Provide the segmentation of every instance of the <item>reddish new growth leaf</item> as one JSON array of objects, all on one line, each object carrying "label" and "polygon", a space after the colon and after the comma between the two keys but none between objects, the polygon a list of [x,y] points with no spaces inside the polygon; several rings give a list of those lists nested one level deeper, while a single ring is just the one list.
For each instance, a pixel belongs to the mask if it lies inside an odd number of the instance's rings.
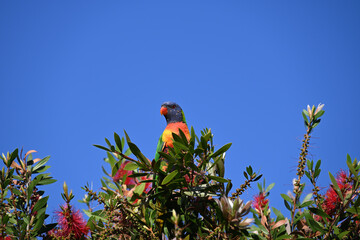
[{"label": "reddish new growth leaf", "polygon": [[113,175],[113,180],[114,182],[118,182],[121,178],[121,181],[126,174],[124,185],[136,185],[137,183],[137,182],[134,178],[128,177],[133,174],[133,171],[127,170],[124,169],[127,164],[131,162],[130,161],[126,161],[121,164],[120,168],[115,175],[114,177]]},{"label": "reddish new growth leaf", "polygon": [[62,207],[61,206],[61,211],[56,211],[58,224],[58,228],[49,232],[49,235],[56,238],[63,237],[66,239],[80,239],[88,234],[89,230],[88,226],[86,226],[86,222],[83,218],[82,213],[81,215],[80,210],[75,210],[73,207],[69,208],[67,204],[66,206]]},{"label": "reddish new growth leaf", "polygon": [[257,212],[261,212],[264,211],[265,206],[267,205],[269,200],[267,199],[266,198],[265,193],[261,192],[259,194],[254,196],[253,207]]},{"label": "reddish new growth leaf", "polygon": [[[325,195],[325,199],[322,205],[322,207],[327,214],[331,216],[335,213],[341,202],[341,198],[338,195],[334,189],[335,188],[331,185],[329,189],[327,191]],[[351,185],[347,180],[348,174],[343,170],[341,170],[341,171],[337,173],[336,181],[339,187],[342,194],[346,195],[347,192],[351,190],[352,186]]]}]

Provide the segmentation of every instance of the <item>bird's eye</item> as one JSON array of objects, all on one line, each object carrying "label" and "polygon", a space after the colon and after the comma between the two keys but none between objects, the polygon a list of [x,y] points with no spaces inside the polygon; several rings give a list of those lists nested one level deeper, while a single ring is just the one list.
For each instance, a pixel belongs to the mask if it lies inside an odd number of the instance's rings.
[{"label": "bird's eye", "polygon": [[175,109],[177,107],[174,105],[172,105],[171,108]]}]

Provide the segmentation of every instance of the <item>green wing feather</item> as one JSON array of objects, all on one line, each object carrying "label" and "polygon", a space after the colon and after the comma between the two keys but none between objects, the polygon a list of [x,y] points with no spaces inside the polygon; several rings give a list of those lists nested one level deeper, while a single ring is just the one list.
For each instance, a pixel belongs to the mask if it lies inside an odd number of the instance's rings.
[{"label": "green wing feather", "polygon": [[183,111],[181,111],[182,115],[182,118],[184,119],[182,119],[185,124],[186,122],[185,115]]}]

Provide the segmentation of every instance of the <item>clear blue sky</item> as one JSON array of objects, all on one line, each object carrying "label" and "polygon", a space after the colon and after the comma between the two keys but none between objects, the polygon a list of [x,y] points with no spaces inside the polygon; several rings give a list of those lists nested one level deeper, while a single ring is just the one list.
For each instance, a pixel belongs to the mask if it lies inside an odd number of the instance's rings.
[{"label": "clear blue sky", "polygon": [[[320,186],[325,188],[329,185],[328,170],[334,173],[341,169],[346,169],[346,154],[360,158],[360,99],[360,1],[139,1],[43,1],[16,1],[2,0],[0,4],[0,102],[1,109],[0,128],[0,153],[20,148],[37,150],[36,158],[51,155],[49,172],[58,182],[48,188],[50,213],[61,203],[62,183],[66,181],[79,200],[85,193],[80,187],[92,182],[95,190],[99,188],[105,152],[92,146],[92,144],[104,144],[104,137],[112,138],[114,130],[122,135],[124,128],[148,158],[153,158],[158,138],[167,124],[158,111],[162,102],[171,100],[181,104],[188,122],[199,133],[205,127],[211,128],[215,136],[215,143],[219,147],[229,142],[233,143],[226,160],[226,176],[234,181],[234,189],[244,182],[242,171],[249,165],[263,173],[268,183],[276,182],[270,198],[270,205],[283,209],[280,194],[292,189],[291,182],[295,175],[302,135],[305,131],[301,111],[308,104],[325,103],[323,121],[315,130],[311,143],[310,159],[322,159],[323,165]],[[256,192],[256,185],[253,190],[246,193],[241,197],[248,201]],[[86,207],[76,202],[78,208]]]}]

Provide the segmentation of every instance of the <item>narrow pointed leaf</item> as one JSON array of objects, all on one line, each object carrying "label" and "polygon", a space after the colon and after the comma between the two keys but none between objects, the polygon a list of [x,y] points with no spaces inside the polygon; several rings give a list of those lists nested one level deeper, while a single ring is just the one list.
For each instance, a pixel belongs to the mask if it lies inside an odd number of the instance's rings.
[{"label": "narrow pointed leaf", "polygon": [[329,175],[334,189],[337,193],[337,194],[341,199],[342,200],[344,199],[340,189],[336,180],[333,175],[329,172]]},{"label": "narrow pointed leaf", "polygon": [[281,197],[285,200],[289,202],[292,202],[292,200],[289,196],[285,194],[281,194]]},{"label": "narrow pointed leaf", "polygon": [[127,142],[131,142],[130,138],[125,130],[124,131],[124,132],[126,139]]},{"label": "narrow pointed leaf", "polygon": [[176,170],[172,172],[165,177],[162,182],[161,185],[165,185],[169,183],[177,174],[179,172]]},{"label": "narrow pointed leaf", "polygon": [[222,147],[212,154],[211,155],[211,156],[209,157],[214,158],[220,155],[225,152],[231,147],[232,143],[229,143],[223,146]]},{"label": "narrow pointed leaf", "polygon": [[324,110],[321,110],[313,117],[317,118],[321,117],[325,112]]},{"label": "narrow pointed leaf", "polygon": [[323,211],[317,208],[315,208],[309,207],[308,209],[313,213],[322,217],[326,218],[331,219],[331,217]]},{"label": "narrow pointed leaf", "polygon": [[95,145],[92,145],[98,148],[103,149],[103,150],[111,152],[111,150],[107,148],[100,145],[93,144]]},{"label": "narrow pointed leaf", "polygon": [[138,164],[133,162],[130,162],[126,164],[124,168],[124,170],[132,171],[138,168]]},{"label": "narrow pointed leaf", "polygon": [[267,187],[265,191],[266,193],[270,191],[275,185],[275,183],[270,184],[268,187]]},{"label": "narrow pointed leaf", "polygon": [[121,153],[123,149],[123,147],[122,142],[119,136],[116,132],[114,132],[114,136],[115,142],[120,151]]},{"label": "narrow pointed leaf", "polygon": [[135,187],[134,193],[139,194],[137,195],[141,195],[144,191],[145,187],[146,184],[144,183],[139,184],[141,185],[136,186],[136,189]]},{"label": "narrow pointed leaf", "polygon": [[221,183],[226,183],[230,181],[221,177],[215,176],[208,176],[208,178],[211,178],[209,179],[214,180]]}]

